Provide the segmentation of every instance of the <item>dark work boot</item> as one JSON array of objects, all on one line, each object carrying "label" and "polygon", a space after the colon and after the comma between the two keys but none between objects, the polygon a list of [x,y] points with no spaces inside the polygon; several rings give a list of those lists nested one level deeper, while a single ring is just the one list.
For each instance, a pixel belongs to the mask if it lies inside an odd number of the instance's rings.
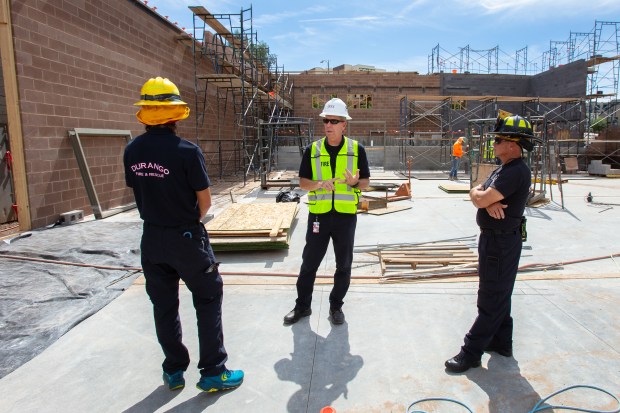
[{"label": "dark work boot", "polygon": [[343,324],[345,320],[345,318],[344,314],[341,309],[330,309],[329,313],[333,324],[338,325]]},{"label": "dark work boot", "polygon": [[445,366],[448,371],[455,373],[461,373],[475,367],[480,367],[481,363],[480,359],[473,359],[461,351],[459,354],[450,359],[445,362]]},{"label": "dark work boot", "polygon": [[284,318],[284,324],[288,325],[293,324],[300,320],[301,318],[305,317],[310,316],[312,312],[311,308],[308,308],[304,310],[302,310],[295,308],[287,314]]}]

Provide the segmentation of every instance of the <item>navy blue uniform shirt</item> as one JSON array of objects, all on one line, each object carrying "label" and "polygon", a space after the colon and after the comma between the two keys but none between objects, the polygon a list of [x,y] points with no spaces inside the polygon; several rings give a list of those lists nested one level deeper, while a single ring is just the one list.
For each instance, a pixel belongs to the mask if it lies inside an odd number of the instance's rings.
[{"label": "navy blue uniform shirt", "polygon": [[479,208],[477,212],[476,221],[480,228],[502,230],[512,230],[516,229],[520,226],[521,220],[529,194],[529,189],[531,185],[531,171],[522,158],[518,158],[501,166],[492,173],[483,185],[483,189],[491,187],[500,192],[505,197],[500,202],[508,207],[504,209],[505,219],[496,219],[490,216],[485,208]]},{"label": "navy blue uniform shirt", "polygon": [[200,215],[196,193],[210,187],[210,181],[207,174],[204,156],[198,146],[179,137],[166,127],[154,127],[134,139],[126,146],[124,154],[125,177],[127,186],[132,187],[141,217],[145,222],[166,227],[177,227],[199,223]]}]

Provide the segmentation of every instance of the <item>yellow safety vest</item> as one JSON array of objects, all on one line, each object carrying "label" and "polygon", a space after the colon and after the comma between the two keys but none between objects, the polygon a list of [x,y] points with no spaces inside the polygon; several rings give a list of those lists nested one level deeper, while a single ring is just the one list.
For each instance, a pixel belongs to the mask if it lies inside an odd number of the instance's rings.
[{"label": "yellow safety vest", "polygon": [[[332,208],[341,213],[356,214],[359,195],[360,191],[344,183],[335,182],[335,191],[327,191],[321,188],[314,191],[310,191],[308,195],[309,207],[310,213],[317,214],[321,214],[329,212]],[[345,178],[345,170],[348,169],[353,175],[358,170],[358,142],[345,136],[343,144],[336,158],[335,176],[344,182]],[[330,160],[330,156],[325,147],[325,138],[313,142],[311,149],[312,180],[328,180],[333,178]]]}]

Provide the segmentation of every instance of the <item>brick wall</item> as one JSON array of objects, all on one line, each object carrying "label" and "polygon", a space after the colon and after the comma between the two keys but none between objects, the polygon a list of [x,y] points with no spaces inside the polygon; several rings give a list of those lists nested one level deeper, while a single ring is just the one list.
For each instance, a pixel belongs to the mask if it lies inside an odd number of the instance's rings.
[{"label": "brick wall", "polygon": [[[421,75],[414,73],[389,72],[381,73],[359,73],[355,72],[326,74],[304,73],[294,76],[295,116],[315,118],[315,132],[322,134],[322,125],[316,122],[322,108],[312,108],[312,95],[326,96],[335,95],[345,100],[348,94],[368,94],[372,96],[373,105],[372,109],[348,109],[353,120],[350,124],[350,135],[358,137],[371,136],[373,130],[383,128],[382,122],[385,122],[386,135],[399,135],[399,128],[401,112],[400,104],[402,96],[418,96],[415,108],[417,114],[429,114],[440,102],[425,102],[419,96],[429,95],[442,96],[487,96],[580,97],[585,95],[586,73],[585,63],[580,61],[533,76],[494,74],[456,74],[448,73],[428,75]],[[455,119],[451,126],[454,131],[466,129],[468,118],[495,117],[499,108],[514,113],[524,112],[523,103],[501,101],[496,105],[467,101],[467,113],[471,116],[463,116],[463,112],[452,111],[451,119]],[[411,133],[419,133],[440,132],[442,123],[439,116],[421,116],[419,120],[408,128]]]},{"label": "brick wall", "polygon": [[[28,186],[33,229],[58,220],[59,214],[75,209],[83,209],[86,215],[92,212],[68,136],[70,128],[87,128],[131,130],[134,137],[143,132],[143,127],[134,116],[137,108],[132,105],[138,100],[141,86],[148,78],[156,76],[168,77],[178,86],[182,97],[192,108],[190,117],[178,125],[178,134],[195,142],[200,135],[227,136],[234,134],[231,117],[219,122],[219,129],[215,129],[217,110],[205,113],[204,126],[197,133],[194,105],[194,76],[193,57],[190,48],[177,41],[180,30],[155,15],[142,4],[132,0],[64,0],[60,2],[33,0],[12,0],[11,8]],[[118,151],[121,146],[113,139],[100,141],[92,150],[114,165],[96,165],[96,186],[100,196],[104,193],[105,207],[113,207],[128,200],[116,183],[111,185],[107,180],[118,181],[119,156],[107,154],[108,149]],[[200,70],[212,74],[212,66],[204,61]],[[207,153],[216,145],[210,143],[201,145]],[[209,105],[214,105],[213,91],[209,91]]]},{"label": "brick wall", "polygon": [[[350,135],[354,137],[365,136],[370,136],[373,130],[385,129],[387,135],[399,135],[400,111],[400,97],[407,95],[439,95],[440,89],[439,75],[422,75],[412,72],[375,73],[369,72],[313,74],[304,73],[293,76],[295,116],[300,117],[313,118],[315,122],[315,134],[321,135],[324,127],[318,121],[318,116],[323,108],[312,108],[312,96],[317,94],[322,96],[335,95],[346,101],[347,95],[356,94],[372,95],[372,109],[349,108],[349,113],[353,120],[350,124]],[[360,121],[364,123],[355,123]]]}]

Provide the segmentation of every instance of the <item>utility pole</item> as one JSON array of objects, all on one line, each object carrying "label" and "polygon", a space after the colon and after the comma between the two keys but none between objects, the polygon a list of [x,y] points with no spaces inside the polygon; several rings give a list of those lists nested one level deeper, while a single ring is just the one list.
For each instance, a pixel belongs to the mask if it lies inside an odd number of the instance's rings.
[{"label": "utility pole", "polygon": [[328,62],[327,63],[327,74],[331,73],[330,72],[330,60],[328,59],[324,60],[323,59],[320,63]]}]

